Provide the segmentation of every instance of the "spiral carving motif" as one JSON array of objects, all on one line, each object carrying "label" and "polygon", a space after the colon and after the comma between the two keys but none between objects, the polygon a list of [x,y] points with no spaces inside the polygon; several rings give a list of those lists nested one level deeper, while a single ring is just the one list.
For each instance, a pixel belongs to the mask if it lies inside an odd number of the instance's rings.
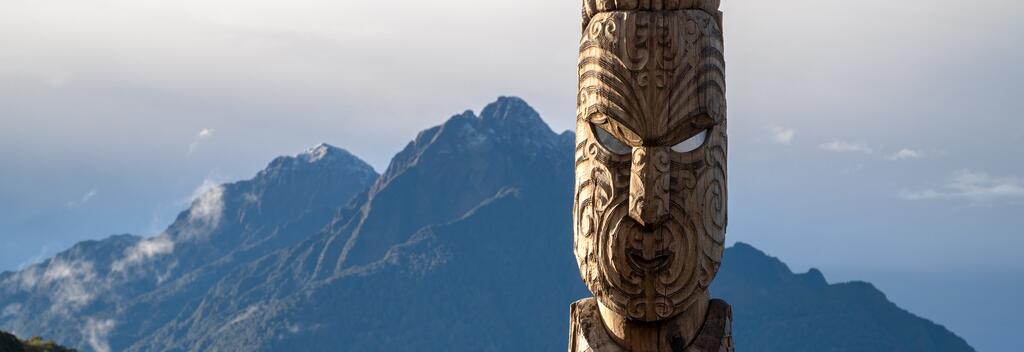
[{"label": "spiral carving motif", "polygon": [[[575,252],[582,276],[595,296],[606,306],[621,310],[624,315],[636,320],[655,321],[683,313],[706,291],[720,264],[726,225],[725,133],[719,133],[694,153],[669,153],[670,176],[664,190],[660,191],[666,200],[667,220],[655,227],[647,228],[630,216],[633,173],[629,170],[635,165],[629,160],[637,155],[615,155],[603,147],[593,134],[591,123],[581,124],[579,137],[581,145],[576,167],[577,180],[575,212]],[[724,124],[713,129],[724,131]]]},{"label": "spiral carving motif", "polygon": [[719,0],[583,0],[584,24],[579,48],[574,221],[574,250],[581,276],[595,297],[575,303],[571,327],[570,352],[732,351],[730,331],[731,311],[723,301],[711,300],[708,288],[720,268],[728,218],[725,68]]},{"label": "spiral carving motif", "polygon": [[[727,150],[724,67],[720,25],[708,11],[692,10],[645,12],[617,11],[594,13],[580,43],[574,223],[575,236],[574,249],[583,279],[602,305],[631,320],[652,322],[663,320],[688,312],[708,297],[707,290],[720,265],[727,220],[726,164]],[[705,131],[708,138],[694,151],[676,152],[670,147]],[[605,132],[632,149],[632,153],[617,154],[596,136]]]}]

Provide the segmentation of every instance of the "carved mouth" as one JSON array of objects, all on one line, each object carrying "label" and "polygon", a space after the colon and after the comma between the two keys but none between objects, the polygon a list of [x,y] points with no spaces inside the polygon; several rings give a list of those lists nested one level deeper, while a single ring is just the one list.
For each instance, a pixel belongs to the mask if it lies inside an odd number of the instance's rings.
[{"label": "carved mouth", "polygon": [[629,264],[635,271],[652,272],[657,272],[662,270],[670,264],[672,257],[672,252],[668,250],[660,250],[656,252],[654,256],[650,257],[643,256],[643,250],[632,248],[626,250],[626,256]]}]

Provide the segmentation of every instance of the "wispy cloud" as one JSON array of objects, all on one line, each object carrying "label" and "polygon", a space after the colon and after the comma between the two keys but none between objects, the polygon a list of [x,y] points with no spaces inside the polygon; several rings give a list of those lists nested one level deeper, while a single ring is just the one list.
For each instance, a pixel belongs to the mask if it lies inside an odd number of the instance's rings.
[{"label": "wispy cloud", "polygon": [[912,149],[904,148],[892,154],[886,156],[885,158],[892,161],[912,159],[918,159],[922,157],[923,153]]},{"label": "wispy cloud", "polygon": [[195,191],[194,196],[195,200],[189,210],[189,216],[190,220],[210,225],[216,225],[220,221],[223,211],[224,203],[223,199],[224,189],[222,185],[211,180],[204,180],[203,184]]},{"label": "wispy cloud", "polygon": [[87,203],[93,199],[98,193],[96,189],[92,189],[83,195],[80,199],[69,201],[65,204],[69,208],[76,208],[81,206]]},{"label": "wispy cloud", "polygon": [[834,141],[818,145],[819,149],[831,152],[849,153],[851,152],[869,154],[873,153],[873,149],[861,143],[854,143],[837,140],[832,140]]},{"label": "wispy cloud", "polygon": [[111,267],[112,272],[123,272],[130,266],[141,263],[151,258],[161,255],[170,254],[174,249],[175,244],[165,235],[161,235],[156,237],[145,239],[133,246],[125,250],[125,257],[114,262]]},{"label": "wispy cloud", "polygon": [[941,199],[964,200],[975,202],[990,201],[1006,199],[1024,198],[1024,182],[1015,177],[996,177],[985,173],[968,170],[961,170],[954,173],[948,182],[940,187],[916,191],[904,191],[900,193],[901,197],[908,200],[936,200]]},{"label": "wispy cloud", "polygon": [[67,312],[75,310],[93,301],[102,285],[101,278],[97,273],[92,262],[83,260],[74,260],[66,261],[59,258],[53,258],[48,264],[42,275],[37,277],[33,269],[31,282],[22,281],[31,288],[39,288],[39,284],[51,293],[53,304],[49,309],[56,312]]},{"label": "wispy cloud", "polygon": [[111,350],[108,339],[110,333],[113,329],[115,325],[115,321],[107,319],[100,320],[89,318],[84,327],[83,335],[92,349],[97,352],[110,352]]},{"label": "wispy cloud", "polygon": [[54,249],[60,247],[59,245],[50,243],[52,244],[44,244],[37,255],[19,264],[17,268],[19,271],[41,262],[52,255],[54,251]]},{"label": "wispy cloud", "polygon": [[213,136],[214,130],[208,128],[204,128],[199,131],[193,141],[189,146],[188,154],[190,155],[196,152],[201,142]]},{"label": "wispy cloud", "polygon": [[12,304],[5,306],[1,312],[0,310],[0,318],[15,317],[21,314],[23,305],[19,303],[12,303]]},{"label": "wispy cloud", "polygon": [[251,318],[262,309],[258,305],[252,305],[248,307],[247,306],[246,310],[236,316],[229,322],[225,325],[220,328],[219,331],[223,331],[227,329],[236,324]]},{"label": "wispy cloud", "polygon": [[286,321],[285,324],[285,329],[288,333],[292,334],[296,334],[308,331],[313,331],[318,330],[323,326],[319,324],[303,324],[298,322],[294,323]]},{"label": "wispy cloud", "polygon": [[777,126],[774,126],[770,128],[772,135],[772,139],[774,143],[787,145],[791,144],[794,138],[796,133],[795,129],[781,127]]},{"label": "wispy cloud", "polygon": [[185,222],[180,226],[176,227],[177,231],[173,233],[171,237],[173,241],[177,241],[188,240],[208,235],[218,227],[223,216],[224,208],[224,186],[210,179],[206,179],[194,192],[191,198],[192,200]]},{"label": "wispy cloud", "polygon": [[844,168],[841,173],[847,175],[859,173],[865,170],[867,165],[863,164],[857,164]]}]

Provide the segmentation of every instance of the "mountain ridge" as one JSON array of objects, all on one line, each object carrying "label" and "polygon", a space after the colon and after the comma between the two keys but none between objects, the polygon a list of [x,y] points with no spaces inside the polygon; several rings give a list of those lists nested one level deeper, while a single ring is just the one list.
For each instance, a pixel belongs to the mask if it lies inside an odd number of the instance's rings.
[{"label": "mountain ridge", "polygon": [[[351,197],[366,187],[376,174],[369,165],[338,148],[323,150],[332,155],[329,162],[308,163],[301,156],[275,158],[251,180],[215,185],[205,185],[189,208],[181,213],[163,234],[147,238],[129,235],[112,236],[102,241],[85,241],[53,257],[19,272],[0,277],[0,293],[5,293],[4,298],[25,300],[5,306],[42,313],[42,319],[27,319],[16,314],[4,315],[4,325],[12,330],[58,330],[62,341],[69,341],[67,335],[78,341],[101,340],[123,332],[128,340],[144,335],[154,327],[149,323],[138,324],[134,329],[114,329],[122,315],[150,315],[154,324],[172,320],[179,314],[173,309],[163,309],[160,303],[179,304],[184,296],[200,293],[239,258],[261,256],[266,247],[283,246],[295,240],[280,230],[322,227],[325,218],[338,212],[336,205],[317,204],[322,197]],[[262,221],[258,227],[247,221],[255,217]],[[306,197],[297,197],[295,190],[306,190]],[[326,178],[331,182],[310,182]]]},{"label": "mountain ridge", "polygon": [[[80,246],[75,255],[58,254],[63,266],[45,266],[0,277],[0,328],[49,336],[85,350],[166,351],[203,350],[427,350],[450,349],[471,351],[564,349],[569,303],[588,295],[572,257],[571,214],[574,138],[571,132],[556,134],[524,100],[503,96],[480,111],[480,116],[468,110],[418,134],[391,162],[381,175],[346,151],[322,143],[294,157],[277,158],[250,180],[207,187],[162,235],[150,238],[122,236]],[[760,346],[762,351],[858,350],[850,346],[872,346],[879,351],[969,351],[974,350],[949,331],[897,308],[873,287],[856,284],[828,284],[819,270],[794,275],[785,264],[741,242],[727,250],[722,272],[711,291],[734,305],[738,346]],[[50,312],[51,302],[40,288],[63,288],[68,297],[96,282],[110,287],[70,301],[67,310]],[[883,330],[840,329],[838,317],[871,327],[881,317],[897,320],[913,329],[895,329],[908,343]],[[784,327],[809,321],[822,320],[832,331],[812,326],[793,331]],[[50,285],[21,290],[28,272],[37,281],[49,278]],[[103,280],[120,259],[125,280]],[[858,307],[870,302],[871,311]]]},{"label": "mountain ridge", "polygon": [[[945,327],[913,314],[891,303],[884,293],[871,284],[863,281],[828,283],[820,270],[812,268],[805,273],[794,273],[780,260],[742,242],[738,242],[726,252],[719,277],[712,284],[712,293],[725,298],[734,306],[734,324],[738,345],[756,345],[767,350],[784,351],[802,351],[831,350],[823,347],[807,346],[807,338],[804,334],[807,329],[846,330],[841,334],[835,334],[830,338],[843,340],[830,342],[869,351],[974,351],[964,339],[948,331]],[[786,316],[788,329],[782,328],[769,317]],[[842,317],[846,324],[822,317]]]}]

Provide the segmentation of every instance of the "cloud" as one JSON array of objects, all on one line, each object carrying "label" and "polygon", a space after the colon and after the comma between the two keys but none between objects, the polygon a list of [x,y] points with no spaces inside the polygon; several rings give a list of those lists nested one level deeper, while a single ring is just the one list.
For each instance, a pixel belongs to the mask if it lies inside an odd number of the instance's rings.
[{"label": "cloud", "polygon": [[83,195],[79,200],[75,200],[67,202],[66,206],[69,208],[76,208],[85,204],[92,200],[98,193],[96,189],[92,189]]},{"label": "cloud", "polygon": [[[313,331],[318,330],[322,327],[320,324],[311,324],[293,323],[289,321],[285,321],[285,331],[291,334],[297,334],[309,331]],[[283,338],[283,335],[278,337]]]},{"label": "cloud", "polygon": [[21,314],[23,306],[19,303],[14,303],[4,307],[4,308],[0,314],[0,318],[15,317]]},{"label": "cloud", "polygon": [[116,324],[116,321],[110,319],[100,320],[89,318],[84,328],[83,335],[90,347],[97,352],[110,352],[111,350],[108,339],[110,333]]},{"label": "cloud", "polygon": [[774,143],[787,145],[791,143],[795,136],[796,130],[794,129],[774,126],[770,128],[772,133],[772,139]]},{"label": "cloud", "polygon": [[8,280],[10,281],[5,281],[5,285],[12,281],[10,280],[16,281],[21,290],[25,291],[29,291],[35,288],[39,281],[40,277],[38,267],[34,266],[20,271],[16,275]]},{"label": "cloud", "polygon": [[59,247],[59,245],[51,244],[44,244],[37,255],[19,264],[17,268],[19,271],[27,268],[33,265],[41,262],[50,257],[55,247]]},{"label": "cloud", "polygon": [[185,240],[207,235],[218,227],[223,216],[224,208],[224,186],[207,178],[194,192],[192,198],[193,199],[184,223],[177,227],[177,232],[174,241]]},{"label": "cloud", "polygon": [[260,311],[260,305],[253,305],[246,308],[246,310],[236,316],[229,322],[225,325],[218,330],[223,331],[229,328],[234,325],[251,318]]},{"label": "cloud", "polygon": [[224,204],[223,198],[224,190],[223,186],[211,180],[204,180],[203,184],[196,190],[194,197],[195,200],[189,210],[189,219],[195,222],[199,222],[212,225],[216,225],[220,220],[222,216]]},{"label": "cloud", "polygon": [[111,265],[111,271],[120,273],[123,272],[130,266],[137,264],[154,257],[171,253],[174,249],[175,244],[165,235],[161,235],[156,237],[145,239],[130,248],[126,249],[124,258],[118,260]]},{"label": "cloud", "polygon": [[828,143],[820,144],[818,148],[826,151],[843,153],[854,152],[868,154],[873,153],[873,149],[863,144],[857,143],[852,143],[838,140],[834,140]]},{"label": "cloud", "polygon": [[889,155],[885,157],[888,160],[896,161],[899,160],[914,159],[918,159],[922,157],[923,153],[915,150],[904,148],[895,153]]},{"label": "cloud", "polygon": [[866,165],[862,164],[857,164],[852,166],[844,168],[841,173],[846,175],[858,173],[863,171],[866,169]]},{"label": "cloud", "polygon": [[900,193],[901,197],[908,200],[938,200],[942,199],[961,200],[967,200],[975,202],[990,201],[1006,199],[1024,198],[1024,182],[1015,177],[996,177],[985,173],[968,170],[961,170],[954,173],[948,182],[940,187],[918,191],[904,191]]},{"label": "cloud", "polygon": [[[169,254],[174,252],[177,241],[187,240],[207,235],[219,226],[224,210],[224,187],[214,181],[207,179],[193,192],[192,202],[184,221],[174,228],[178,229],[173,235],[165,232],[157,236],[145,239],[126,249],[123,257],[115,261],[111,266],[111,273],[124,273],[134,266],[142,264],[155,257]],[[170,272],[156,278],[162,282]]]},{"label": "cloud", "polygon": [[196,152],[201,142],[206,139],[212,137],[214,131],[208,128],[204,128],[199,131],[193,141],[189,146],[188,154],[190,155]]},{"label": "cloud", "polygon": [[254,204],[259,202],[259,196],[253,193],[249,192],[248,192],[244,194],[243,195],[243,200],[247,203]]},{"label": "cloud", "polygon": [[50,292],[53,303],[51,310],[56,311],[66,311],[79,308],[91,302],[96,296],[96,291],[102,287],[91,261],[68,261],[58,258],[53,258],[48,264],[42,276],[32,283],[32,287],[42,286]]}]

